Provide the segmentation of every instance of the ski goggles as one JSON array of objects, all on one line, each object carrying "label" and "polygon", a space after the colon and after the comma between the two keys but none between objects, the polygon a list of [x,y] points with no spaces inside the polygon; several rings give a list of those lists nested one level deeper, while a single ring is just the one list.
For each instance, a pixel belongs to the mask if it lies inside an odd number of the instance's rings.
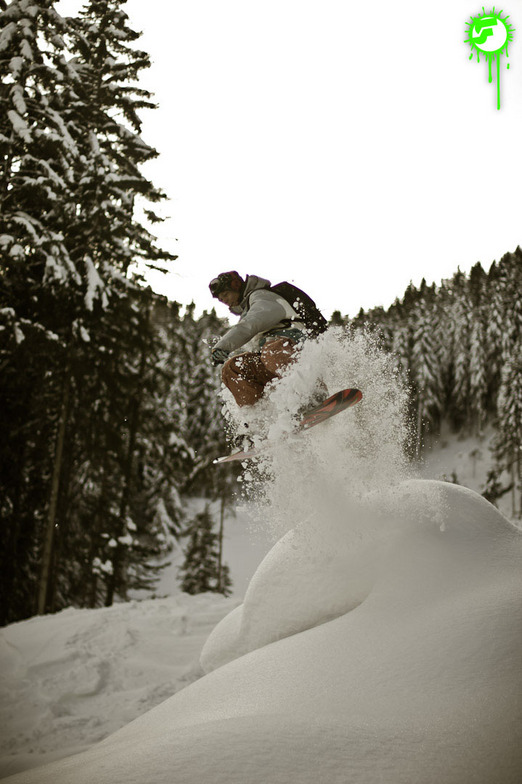
[{"label": "ski goggles", "polygon": [[209,287],[211,293],[213,297],[217,298],[221,293],[229,288],[229,281],[224,281],[221,279],[225,276],[219,276],[210,282]]},{"label": "ski goggles", "polygon": [[225,291],[240,291],[243,284],[243,281],[237,272],[226,272],[220,274],[210,282],[209,287],[212,296],[216,298]]}]

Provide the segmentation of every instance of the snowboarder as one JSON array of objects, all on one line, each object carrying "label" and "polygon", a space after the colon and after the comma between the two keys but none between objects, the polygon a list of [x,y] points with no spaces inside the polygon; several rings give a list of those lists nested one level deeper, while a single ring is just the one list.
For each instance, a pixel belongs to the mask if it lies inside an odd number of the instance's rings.
[{"label": "snowboarder", "polygon": [[[228,306],[232,313],[240,316],[240,321],[228,330],[225,335],[210,349],[213,365],[223,364],[222,379],[225,385],[232,393],[239,407],[252,405],[262,397],[266,385],[282,375],[286,368],[292,363],[308,332],[305,311],[299,313],[281,293],[272,289],[269,280],[253,275],[247,275],[245,280],[235,271],[220,274],[208,284],[212,295]],[[290,284],[284,283],[275,287],[299,292],[302,300],[314,304],[308,297]],[[233,352],[251,341],[253,350],[229,356]],[[318,331],[323,331],[326,323],[317,310],[316,319],[322,320]],[[296,307],[301,303],[295,300]]]}]

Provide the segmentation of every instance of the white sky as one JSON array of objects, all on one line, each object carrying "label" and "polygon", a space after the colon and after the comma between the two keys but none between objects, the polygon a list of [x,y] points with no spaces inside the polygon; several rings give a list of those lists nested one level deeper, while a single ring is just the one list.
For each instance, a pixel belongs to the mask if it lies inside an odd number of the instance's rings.
[{"label": "white sky", "polygon": [[[333,0],[129,0],[126,7],[133,28],[144,32],[138,44],[152,55],[153,67],[142,75],[142,85],[153,91],[160,108],[144,114],[143,138],[159,150],[160,157],[145,172],[171,199],[162,212],[173,217],[157,230],[165,248],[180,255],[170,275],[150,278],[154,288],[183,303],[195,300],[198,312],[215,305],[222,316],[229,311],[209,296],[207,282],[219,272],[231,269],[294,282],[314,297],[327,316],[335,309],[354,316],[360,307],[389,306],[410,282],[437,281],[480,260],[486,267],[522,242],[522,0],[508,0],[501,7],[516,30],[507,57],[501,57],[501,110],[496,109],[496,83],[489,84],[485,59],[469,61],[466,21],[482,12],[482,0],[452,0],[448,3]],[[62,0],[56,6],[63,15],[75,11],[79,0]]]}]

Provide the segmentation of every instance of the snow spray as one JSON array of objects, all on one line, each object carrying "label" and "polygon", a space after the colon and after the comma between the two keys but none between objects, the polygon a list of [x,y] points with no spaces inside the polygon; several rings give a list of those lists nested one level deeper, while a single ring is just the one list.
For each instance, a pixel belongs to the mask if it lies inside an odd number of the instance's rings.
[{"label": "snow spray", "polygon": [[[226,414],[232,431],[249,433],[257,446],[266,439],[273,445],[256,459],[243,464],[243,472],[239,479],[240,495],[254,510],[254,527],[261,526],[278,539],[295,526],[304,527],[311,532],[324,530],[325,521],[345,521],[349,507],[357,506],[377,492],[381,497],[387,488],[391,491],[411,475],[406,452],[412,435],[408,420],[408,388],[401,379],[393,357],[380,348],[378,339],[364,331],[351,332],[332,327],[318,339],[306,343],[295,362],[282,378],[273,383],[262,400],[251,407],[237,408],[228,392],[224,392]],[[307,405],[319,381],[327,385],[329,395],[349,386],[363,391],[363,400],[347,411],[307,432],[295,433],[296,413]]]}]

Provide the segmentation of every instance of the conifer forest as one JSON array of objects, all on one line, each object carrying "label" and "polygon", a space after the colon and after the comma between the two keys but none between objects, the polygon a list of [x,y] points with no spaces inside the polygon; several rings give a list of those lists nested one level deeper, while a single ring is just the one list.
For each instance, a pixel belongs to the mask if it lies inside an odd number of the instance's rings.
[{"label": "conifer forest", "polygon": [[[179,536],[189,537],[188,557],[179,579],[184,591],[228,590],[231,578],[219,555],[219,540],[208,507],[193,520],[186,515],[187,500],[194,496],[220,502],[223,510],[232,503],[237,474],[234,467],[216,471],[211,460],[228,449],[221,407],[219,373],[211,366],[207,342],[227,325],[214,311],[196,316],[195,305],[184,306],[153,293],[139,269],[175,267],[176,257],[160,247],[150,229],[161,219],[154,210],[166,197],[142,173],[142,165],[158,155],[141,136],[141,112],[155,108],[150,94],[139,87],[139,73],[149,65],[149,56],[140,49],[121,0],[88,0],[76,18],[61,18],[51,0],[12,0],[0,14],[0,575],[2,624],[70,606],[95,607],[126,598],[128,591],[153,587],[161,559]],[[513,517],[522,516],[522,250],[519,246],[498,259],[479,260],[468,274],[457,269],[451,279],[409,288],[388,309],[378,308],[349,319],[340,309],[331,316],[332,326],[375,333],[411,390],[411,417],[415,431],[412,460],[421,455],[423,446],[448,422],[455,432],[481,436],[489,426],[495,430],[493,467],[483,494],[493,502],[506,493],[513,497]]]}]

